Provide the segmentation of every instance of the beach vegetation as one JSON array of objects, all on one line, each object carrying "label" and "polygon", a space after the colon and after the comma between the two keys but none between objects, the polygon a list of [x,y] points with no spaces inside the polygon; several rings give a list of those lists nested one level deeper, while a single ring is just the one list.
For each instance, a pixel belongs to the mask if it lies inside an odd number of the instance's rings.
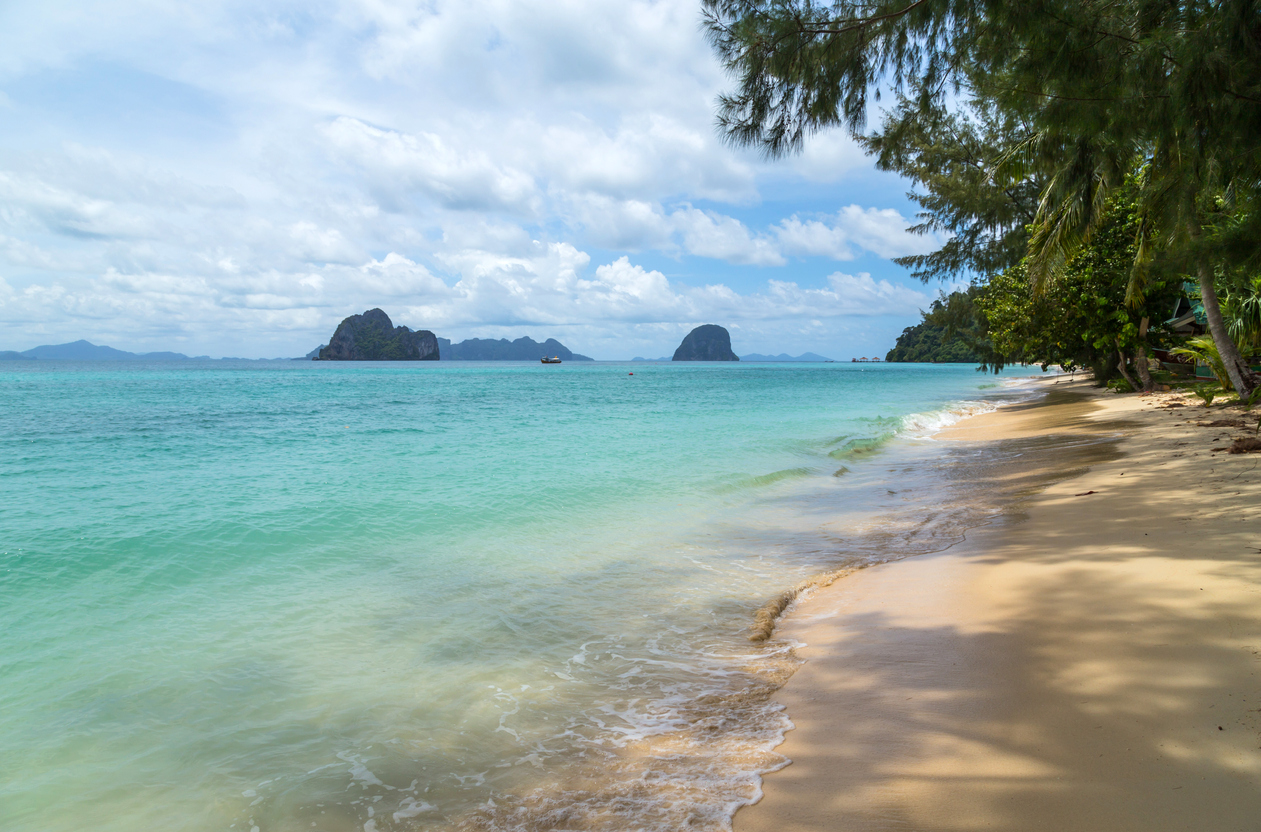
[{"label": "beach vegetation", "polygon": [[[948,296],[944,295],[933,302],[920,323],[912,327],[905,328],[893,347],[884,357],[887,362],[958,363],[982,363],[990,350],[983,327],[971,322],[967,327],[951,328],[941,317],[943,312],[952,302],[958,311],[974,289],[965,290]],[[965,295],[955,299],[953,295]]]},{"label": "beach vegetation", "polygon": [[[734,144],[756,147],[772,157],[799,150],[809,134],[839,126],[858,138],[883,167],[909,177],[922,190],[913,196],[923,209],[915,230],[950,234],[938,251],[902,260],[922,279],[967,276],[984,287],[1018,267],[1033,300],[1075,281],[1073,262],[1107,227],[1124,192],[1136,224],[1125,269],[1125,291],[1113,313],[1118,373],[1137,375],[1136,388],[1152,389],[1145,355],[1153,316],[1130,314],[1174,274],[1197,283],[1208,328],[1230,385],[1243,398],[1261,382],[1246,361],[1218,297],[1228,275],[1259,266],[1261,230],[1261,49],[1257,48],[1257,8],[1247,0],[1187,3],[1170,0],[1051,0],[1000,4],[970,0],[704,0],[705,19],[712,44],[732,76],[735,87],[718,101],[719,126]],[[865,134],[868,113],[883,96],[895,103],[874,135]],[[1103,350],[1099,330],[1080,338]]]},{"label": "beach vegetation", "polygon": [[[1231,383],[1224,363],[1215,343],[1212,338],[1201,336],[1187,340],[1185,345],[1171,350],[1172,353],[1193,358],[1197,363],[1207,366],[1213,374],[1221,388],[1225,390],[1231,389]],[[1247,396],[1240,399],[1251,398],[1251,391]]]},{"label": "beach vegetation", "polygon": [[1251,411],[1261,399],[1261,387],[1259,387],[1245,399],[1241,399],[1239,402],[1245,412],[1251,412]]},{"label": "beach vegetation", "polygon": [[1028,257],[992,275],[987,282],[943,299],[925,314],[925,321],[934,323],[974,347],[981,358],[982,369],[1000,369],[1007,363],[1058,366],[1067,371],[1089,368],[1100,386],[1118,377],[1127,381],[1123,389],[1153,389],[1155,382],[1147,364],[1151,347],[1171,345],[1175,339],[1159,324],[1180,293],[1181,281],[1176,275],[1158,274],[1150,276],[1141,302],[1127,301],[1139,219],[1131,190],[1115,195],[1090,243],[1075,252],[1057,280],[1038,289],[1030,279]]},{"label": "beach vegetation", "polygon": [[1193,393],[1202,400],[1204,407],[1211,407],[1213,401],[1220,391],[1220,388],[1211,384],[1201,384],[1192,388]]},{"label": "beach vegetation", "polygon": [[1222,301],[1223,313],[1227,321],[1229,332],[1239,346],[1252,358],[1261,353],[1261,276],[1251,276],[1227,288]]}]

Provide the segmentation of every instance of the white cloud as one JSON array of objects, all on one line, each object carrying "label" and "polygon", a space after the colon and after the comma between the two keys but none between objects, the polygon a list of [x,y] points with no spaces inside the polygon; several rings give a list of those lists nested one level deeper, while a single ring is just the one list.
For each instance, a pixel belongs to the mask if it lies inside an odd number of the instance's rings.
[{"label": "white cloud", "polygon": [[676,230],[675,225],[657,202],[631,199],[621,199],[595,194],[569,195],[563,207],[564,215],[571,224],[581,229],[594,244],[607,248],[636,251],[651,249],[671,250],[675,248],[674,235]]},{"label": "white cloud", "polygon": [[625,323],[670,325],[715,319],[735,322],[788,320],[802,315],[817,318],[911,314],[931,300],[925,293],[862,274],[833,273],[822,288],[803,288],[793,281],[769,280],[764,291],[742,294],[721,283],[695,287],[671,282],[663,273],[634,264],[625,256],[590,270],[590,257],[567,243],[540,245],[531,257],[504,257],[482,252],[466,252],[448,259],[448,265],[462,275],[450,292],[427,305],[444,325],[464,326],[477,325],[573,326],[596,323],[610,327]]},{"label": "white cloud", "polygon": [[692,208],[674,212],[672,219],[681,233],[684,247],[689,253],[735,263],[764,266],[771,265],[783,265],[786,261],[774,243],[765,237],[754,237],[744,224],[733,218]]},{"label": "white cloud", "polygon": [[[795,160],[770,165],[724,145],[713,128],[713,97],[728,84],[700,30],[696,5],[659,0],[521,2],[517,0],[211,0],[193,7],[170,0],[51,0],[8,8],[0,35],[0,80],[7,82],[0,136],[0,311],[11,346],[86,336],[121,346],[215,351],[224,337],[246,355],[292,352],[294,339],[315,340],[346,313],[385,303],[409,324],[469,333],[524,326],[559,327],[619,352],[638,338],[671,338],[688,322],[731,321],[733,326],[808,328],[821,319],[839,333],[843,317],[913,313],[921,293],[864,277],[820,279],[797,269],[804,258],[898,257],[934,242],[905,233],[907,221],[885,201],[848,193],[863,160],[854,143],[836,133],[813,137]],[[768,185],[783,205],[802,181],[834,183],[836,204],[861,201],[833,213],[805,214],[762,204]],[[708,273],[710,285],[691,286],[667,276],[663,262],[679,264],[680,274]],[[733,266],[727,271],[690,267],[702,259]]]},{"label": "white cloud", "polygon": [[352,118],[338,117],[325,129],[332,146],[345,160],[363,170],[378,193],[403,199],[408,191],[424,193],[444,207],[460,210],[503,210],[530,215],[536,196],[533,178],[522,171],[495,164],[484,152],[456,150],[437,135],[426,133],[415,135],[374,127]]},{"label": "white cloud", "polygon": [[857,205],[848,205],[834,216],[821,219],[803,220],[796,215],[783,220],[773,228],[781,248],[787,254],[797,256],[823,256],[838,260],[851,260],[864,251],[888,258],[928,252],[942,242],[933,235],[913,234],[907,230],[911,223],[897,211],[890,209],[863,208]]},{"label": "white cloud", "polygon": [[0,256],[8,263],[14,266],[44,270],[54,270],[68,265],[50,253],[27,241],[0,234]]},{"label": "white cloud", "polygon": [[[662,114],[624,116],[614,128],[608,130],[585,118],[541,130],[541,141],[532,147],[550,181],[564,190],[579,194],[600,194],[615,198],[644,200],[665,193],[687,193],[690,197],[723,201],[746,201],[756,198],[753,169],[737,155],[720,152],[710,124],[687,123]],[[522,124],[520,132],[527,136],[534,126]]]},{"label": "white cloud", "polygon": [[572,202],[571,216],[600,245],[637,251],[648,249],[682,252],[741,265],[784,266],[788,257],[824,257],[847,262],[869,252],[887,258],[930,251],[942,241],[936,236],[909,233],[909,221],[895,210],[848,206],[834,215],[806,220],[795,214],[757,233],[738,220],[720,213],[687,206],[667,214],[660,204],[633,200],[618,200],[607,197],[589,197]]},{"label": "white cloud", "polygon": [[[845,318],[912,314],[931,300],[926,294],[865,275],[832,274],[824,287],[808,288],[790,281],[770,280],[762,290],[743,294],[719,283],[696,287],[671,282],[661,271],[645,269],[625,256],[591,269],[590,256],[566,243],[539,244],[529,256],[510,257],[472,250],[448,256],[446,266],[461,276],[451,286],[420,265],[394,252],[356,267],[328,264],[299,275],[271,271],[215,279],[173,274],[124,274],[113,270],[78,290],[59,284],[28,286],[24,291],[0,283],[0,319],[7,323],[40,319],[48,332],[68,322],[98,339],[120,338],[123,348],[174,348],[192,340],[205,320],[214,321],[230,345],[232,331],[265,328],[278,335],[301,331],[312,341],[326,337],[344,314],[380,304],[398,321],[449,336],[496,335],[526,330],[544,336],[579,332],[588,340],[575,343],[589,351],[612,350],[600,357],[617,357],[639,339],[670,340],[697,323],[721,322],[738,330],[742,325],[764,333],[795,331],[807,322],[829,322],[833,330]],[[139,326],[124,326],[125,321],[145,321]]]},{"label": "white cloud", "polygon": [[847,177],[869,166],[866,155],[854,140],[841,131],[829,131],[810,136],[805,143],[801,153],[785,160],[785,164],[805,179],[815,182],[841,182]]},{"label": "white cloud", "polygon": [[349,263],[361,257],[362,253],[345,238],[340,230],[333,228],[321,228],[308,220],[289,224],[287,231],[293,243],[292,253],[299,259],[311,262],[338,262]]},{"label": "white cloud", "polygon": [[[342,279],[374,297],[397,298],[410,298],[414,301],[447,298],[453,294],[445,282],[432,274],[423,266],[391,251],[381,261],[373,260],[353,270],[329,270],[328,274],[339,274]],[[330,278],[315,273],[310,279],[322,288]]]}]

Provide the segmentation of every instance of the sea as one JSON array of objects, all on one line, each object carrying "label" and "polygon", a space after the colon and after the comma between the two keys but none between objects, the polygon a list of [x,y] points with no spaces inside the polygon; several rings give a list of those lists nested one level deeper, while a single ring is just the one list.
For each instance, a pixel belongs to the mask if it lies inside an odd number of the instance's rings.
[{"label": "sea", "polygon": [[792,643],[757,629],[758,613],[823,575],[947,548],[1018,501],[1021,487],[999,488],[987,473],[1003,454],[934,439],[935,431],[965,416],[1035,396],[1033,367],[988,376],[967,365],[422,362],[101,362],[0,362],[0,828],[9,832],[384,832],[396,830],[727,830],[736,809],[759,798],[762,775],[789,762],[774,750],[792,724],[772,696],[799,664]]}]

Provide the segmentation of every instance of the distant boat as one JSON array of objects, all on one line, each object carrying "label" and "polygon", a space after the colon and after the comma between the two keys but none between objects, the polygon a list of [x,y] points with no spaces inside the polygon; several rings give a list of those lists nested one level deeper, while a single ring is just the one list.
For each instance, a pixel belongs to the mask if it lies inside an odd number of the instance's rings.
[{"label": "distant boat", "polygon": [[545,356],[540,359],[542,364],[558,364],[562,363],[562,359],[558,356],[555,356],[551,358]]}]

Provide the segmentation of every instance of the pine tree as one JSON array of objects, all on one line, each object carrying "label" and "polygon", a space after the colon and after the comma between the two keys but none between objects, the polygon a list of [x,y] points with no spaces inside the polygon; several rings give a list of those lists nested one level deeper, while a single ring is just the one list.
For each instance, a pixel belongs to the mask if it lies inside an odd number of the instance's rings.
[{"label": "pine tree", "polygon": [[[1216,295],[1215,276],[1234,264],[1228,258],[1256,257],[1239,233],[1261,226],[1253,208],[1261,191],[1261,10],[1254,1],[1178,2],[1171,0],[1034,0],[1015,4],[996,0],[879,0],[822,4],[807,0],[704,0],[710,40],[736,81],[736,91],[719,99],[719,122],[731,142],[755,146],[772,156],[794,151],[814,131],[840,126],[859,136],[864,129],[869,105],[890,89],[901,96],[893,131],[885,124],[883,155],[890,145],[926,136],[957,100],[1027,131],[1003,151],[991,177],[1001,186],[1036,184],[1040,197],[1029,245],[1028,273],[1039,292],[1059,277],[1074,252],[1095,234],[1110,198],[1134,173],[1142,171],[1136,202],[1141,221],[1127,302],[1140,304],[1153,267],[1180,268],[1197,276],[1210,330],[1241,398],[1258,384],[1228,333]],[[942,223],[957,215],[984,228],[985,216],[958,203],[928,209]],[[921,275],[965,261],[943,252],[919,265]]]}]

